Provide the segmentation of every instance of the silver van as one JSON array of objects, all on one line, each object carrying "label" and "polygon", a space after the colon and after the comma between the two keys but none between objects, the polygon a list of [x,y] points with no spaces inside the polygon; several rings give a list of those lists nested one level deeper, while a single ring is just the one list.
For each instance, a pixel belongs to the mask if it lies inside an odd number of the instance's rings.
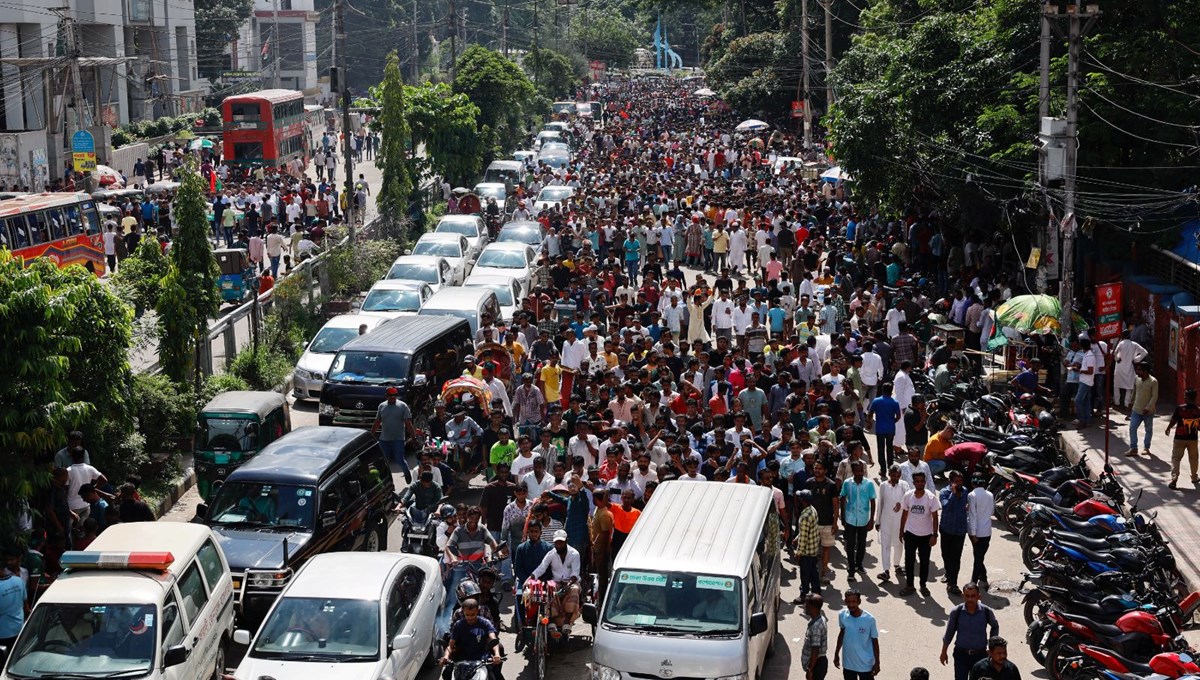
[{"label": "silver van", "polygon": [[495,292],[489,288],[469,287],[447,287],[436,292],[426,302],[417,315],[422,316],[449,316],[467,319],[473,336],[482,325],[481,320],[486,314],[493,321],[502,318],[500,306]]},{"label": "silver van", "polygon": [[592,680],[629,680],[647,678],[682,678],[726,680],[756,680],[775,643],[780,585],[782,537],[780,521],[770,489],[750,485],[676,480],[660,485],[617,557],[594,637]]}]

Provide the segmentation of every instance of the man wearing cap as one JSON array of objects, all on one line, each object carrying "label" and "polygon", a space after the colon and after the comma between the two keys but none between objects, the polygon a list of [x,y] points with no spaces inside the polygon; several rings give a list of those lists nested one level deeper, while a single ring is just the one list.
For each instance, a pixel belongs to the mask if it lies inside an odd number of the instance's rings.
[{"label": "man wearing cap", "polygon": [[418,440],[422,432],[414,427],[412,412],[406,403],[398,399],[399,390],[393,386],[386,389],[386,400],[379,405],[371,434],[378,434],[380,445],[386,455],[400,467],[407,483],[412,484],[412,476],[405,452],[406,435]]},{"label": "man wearing cap", "polygon": [[579,584],[581,569],[581,558],[579,552],[568,544],[567,531],[559,530],[553,534],[554,549],[546,554],[541,563],[529,576],[534,579],[545,580],[548,576],[559,583],[558,596],[551,605],[552,625],[548,628],[553,637],[570,636],[571,626],[578,618],[580,614],[579,600],[581,590]]}]

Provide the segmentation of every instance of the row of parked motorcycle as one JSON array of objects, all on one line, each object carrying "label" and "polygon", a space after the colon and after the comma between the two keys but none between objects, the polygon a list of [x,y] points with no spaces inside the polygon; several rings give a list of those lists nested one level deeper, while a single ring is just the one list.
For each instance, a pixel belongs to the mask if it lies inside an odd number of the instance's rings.
[{"label": "row of parked motorcycle", "polygon": [[1153,514],[1138,510],[1139,493],[1127,507],[1125,493],[1110,465],[1104,465],[1098,476],[1092,476],[1087,455],[1071,464],[1060,447],[1055,419],[1043,402],[1027,396],[1019,399],[997,394],[978,395],[978,386],[961,386],[957,395],[939,395],[939,411],[959,424],[958,439],[983,443],[989,449],[981,467],[991,472],[990,489],[995,496],[997,520],[1019,536],[1026,571],[1020,584],[1029,650],[1055,680],[1116,680],[1200,678],[1200,667],[1182,632],[1194,625],[1200,602],[1200,592],[1189,592]]}]

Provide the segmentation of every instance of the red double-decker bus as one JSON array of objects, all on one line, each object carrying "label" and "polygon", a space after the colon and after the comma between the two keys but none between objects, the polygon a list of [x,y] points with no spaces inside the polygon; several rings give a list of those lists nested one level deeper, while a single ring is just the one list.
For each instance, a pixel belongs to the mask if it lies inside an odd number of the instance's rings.
[{"label": "red double-decker bus", "polygon": [[100,219],[95,202],[87,193],[54,193],[27,194],[0,201],[0,249],[9,249],[14,256],[29,262],[39,257],[46,257],[62,268],[77,263],[97,275],[104,275],[105,266]]},{"label": "red double-decker bus", "polygon": [[292,159],[299,158],[306,168],[309,157],[309,134],[302,92],[293,90],[274,89],[227,97],[222,103],[223,133],[223,153],[225,162],[236,169],[251,166],[284,169]]}]

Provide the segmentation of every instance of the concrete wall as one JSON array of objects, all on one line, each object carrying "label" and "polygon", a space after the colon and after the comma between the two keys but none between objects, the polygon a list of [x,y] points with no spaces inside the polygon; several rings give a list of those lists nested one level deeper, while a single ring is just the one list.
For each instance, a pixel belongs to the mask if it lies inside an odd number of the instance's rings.
[{"label": "concrete wall", "polygon": [[44,162],[46,158],[46,136],[42,130],[19,133],[0,133],[0,183],[6,191],[15,184],[22,190],[28,187],[33,190],[41,190],[45,188],[49,170]]}]

